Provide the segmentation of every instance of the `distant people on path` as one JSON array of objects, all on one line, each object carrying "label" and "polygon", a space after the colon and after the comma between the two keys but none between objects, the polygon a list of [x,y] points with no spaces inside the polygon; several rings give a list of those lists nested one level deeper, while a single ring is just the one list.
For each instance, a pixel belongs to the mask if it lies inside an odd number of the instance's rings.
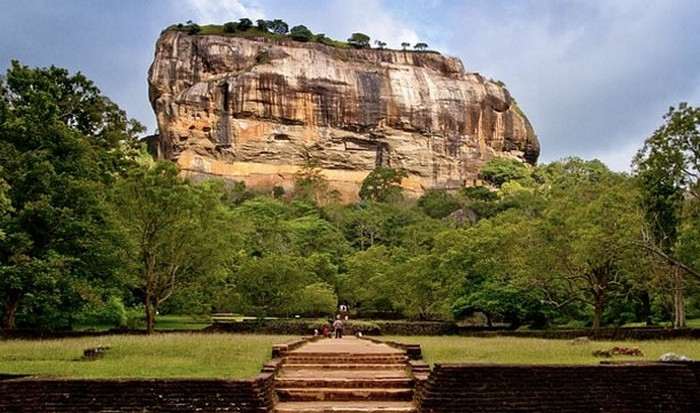
[{"label": "distant people on path", "polygon": [[344,325],[342,319],[341,321],[340,315],[338,315],[336,320],[334,321],[333,326],[335,334],[335,338],[342,338]]}]

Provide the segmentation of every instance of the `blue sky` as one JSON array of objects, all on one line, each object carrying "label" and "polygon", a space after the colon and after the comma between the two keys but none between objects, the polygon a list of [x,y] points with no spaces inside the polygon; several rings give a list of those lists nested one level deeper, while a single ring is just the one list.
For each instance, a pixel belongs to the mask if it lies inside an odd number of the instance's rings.
[{"label": "blue sky", "polygon": [[272,19],[280,17],[292,25],[304,24],[313,31],[338,39],[346,39],[354,32],[363,32],[398,49],[402,41],[428,43],[431,48],[463,60],[466,69],[504,82],[533,124],[542,146],[541,163],[569,156],[600,159],[615,170],[628,170],[631,158],[644,141],[660,124],[669,106],[684,101],[700,107],[700,1],[690,0],[520,0],[104,0],[0,0],[0,67],[3,73],[13,58],[28,66],[59,66],[84,73],[129,114],[155,131],[155,118],[149,105],[146,76],[160,31],[171,24],[192,20],[201,24],[222,23],[243,17]]}]

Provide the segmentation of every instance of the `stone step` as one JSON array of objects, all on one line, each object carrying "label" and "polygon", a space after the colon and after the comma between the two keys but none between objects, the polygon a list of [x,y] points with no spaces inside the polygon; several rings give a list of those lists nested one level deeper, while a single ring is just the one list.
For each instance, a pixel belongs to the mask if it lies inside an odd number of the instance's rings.
[{"label": "stone step", "polygon": [[405,364],[408,360],[407,356],[402,355],[390,356],[343,356],[327,355],[321,356],[293,355],[285,357],[284,364],[295,363],[323,363],[346,364]]},{"label": "stone step", "polygon": [[376,378],[381,379],[402,378],[406,378],[410,377],[408,370],[404,368],[375,370],[361,369],[349,369],[345,368],[341,369],[299,369],[293,368],[291,369],[285,368],[278,370],[276,376],[282,378],[307,378],[312,377],[345,379],[349,378],[356,379],[369,379]]},{"label": "stone step", "polygon": [[344,357],[404,357],[406,353],[400,352],[356,352],[334,351],[296,351],[287,353],[286,357],[300,356],[311,357],[325,357],[327,356]]},{"label": "stone step", "polygon": [[276,391],[280,401],[287,402],[293,401],[298,402],[323,401],[411,401],[413,398],[413,388],[393,388],[389,389],[383,388],[381,389],[369,388],[277,388]]},{"label": "stone step", "polygon": [[392,370],[397,371],[406,371],[406,365],[397,363],[387,364],[381,364],[360,363],[356,364],[346,363],[331,363],[289,362],[286,360],[282,365],[284,370],[326,370],[324,369],[332,370],[360,370],[375,371],[379,370],[386,371]]},{"label": "stone step", "polygon": [[276,405],[275,410],[276,413],[416,413],[417,410],[411,402],[283,402]]},{"label": "stone step", "polygon": [[345,389],[352,388],[413,388],[413,379],[406,377],[390,377],[392,378],[366,377],[359,378],[353,377],[317,377],[311,376],[303,377],[288,377],[280,376],[275,379],[275,384],[276,388],[341,388]]}]

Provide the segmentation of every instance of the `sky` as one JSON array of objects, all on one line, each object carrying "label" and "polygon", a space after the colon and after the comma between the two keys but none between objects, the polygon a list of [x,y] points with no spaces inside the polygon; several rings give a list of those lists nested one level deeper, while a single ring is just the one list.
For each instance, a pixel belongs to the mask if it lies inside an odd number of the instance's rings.
[{"label": "sky", "polygon": [[222,24],[242,17],[285,20],[292,26],[304,23],[310,30],[343,41],[356,31],[399,49],[402,42],[426,42],[429,48],[461,59],[466,69],[503,82],[530,120],[541,143],[541,164],[571,156],[601,160],[614,170],[629,171],[632,157],[663,120],[668,108],[681,102],[700,107],[700,0],[255,0],[0,0],[0,70],[4,73],[13,58],[30,67],[58,66],[86,75],[110,98],[152,133],[156,130],[155,117],[148,101],[147,71],[153,59],[157,37],[166,26],[191,20],[200,24]]}]

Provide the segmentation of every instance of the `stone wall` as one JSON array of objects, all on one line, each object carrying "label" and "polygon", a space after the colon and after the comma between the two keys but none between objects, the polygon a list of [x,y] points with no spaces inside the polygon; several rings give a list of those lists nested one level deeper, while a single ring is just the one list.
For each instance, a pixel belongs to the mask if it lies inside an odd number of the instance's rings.
[{"label": "stone wall", "polygon": [[627,412],[631,413],[686,412],[700,412],[700,386],[696,375],[700,370],[698,363],[654,363],[653,362],[588,366],[555,366],[463,364],[447,364],[437,365],[430,375],[426,388],[422,390],[421,413],[456,412],[555,412],[559,413],[576,412]]},{"label": "stone wall", "polygon": [[135,379],[115,380],[75,380],[28,377],[24,378],[7,378],[0,381],[0,412],[26,413],[47,412],[194,412],[269,412],[276,401],[273,386],[272,374],[261,374],[255,379],[248,380],[200,379],[154,380]]}]

